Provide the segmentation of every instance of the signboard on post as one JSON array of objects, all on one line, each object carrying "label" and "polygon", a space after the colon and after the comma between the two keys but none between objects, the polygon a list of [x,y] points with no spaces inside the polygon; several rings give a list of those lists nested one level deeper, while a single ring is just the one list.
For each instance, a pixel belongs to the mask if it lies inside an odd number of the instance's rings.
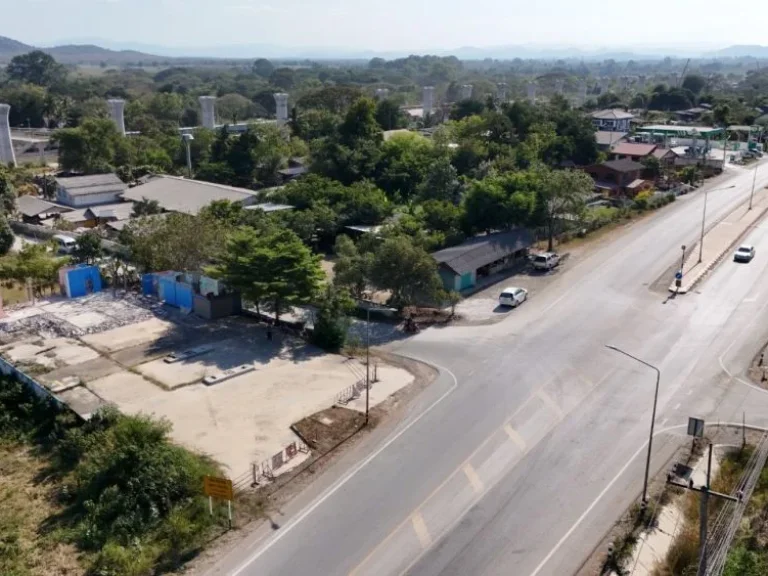
[{"label": "signboard on post", "polygon": [[699,438],[703,437],[704,433],[705,421],[702,419],[700,419],[689,417],[688,426],[688,435]]},{"label": "signboard on post", "polygon": [[221,478],[209,476],[204,476],[204,492],[208,497],[231,501],[234,499],[233,494],[233,489],[231,480],[225,478]]}]

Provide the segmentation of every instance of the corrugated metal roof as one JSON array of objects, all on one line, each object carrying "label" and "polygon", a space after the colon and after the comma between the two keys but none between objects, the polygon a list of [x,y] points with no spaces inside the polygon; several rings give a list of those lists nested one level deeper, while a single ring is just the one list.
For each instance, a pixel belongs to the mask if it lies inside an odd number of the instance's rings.
[{"label": "corrugated metal roof", "polygon": [[608,161],[601,164],[610,169],[614,170],[618,172],[628,172],[645,169],[643,165],[639,163],[629,159],[622,159],[618,160]]},{"label": "corrugated metal roof", "polygon": [[61,178],[56,178],[57,184],[66,190],[69,195],[74,196],[88,195],[112,191],[123,191],[127,189],[127,185],[120,180],[115,174],[103,174]]},{"label": "corrugated metal roof", "polygon": [[650,155],[657,146],[653,144],[648,144],[623,142],[618,144],[611,152],[615,154],[642,157]]},{"label": "corrugated metal roof", "polygon": [[627,136],[627,132],[600,131],[596,131],[595,134],[596,143],[601,146],[610,146],[618,142]]},{"label": "corrugated metal roof", "polygon": [[458,246],[444,249],[432,254],[433,258],[439,263],[445,265],[459,275],[465,274],[510,255],[520,250],[530,247],[533,242],[532,234],[526,229],[519,228],[513,230],[486,235],[473,238]]},{"label": "corrugated metal roof", "polygon": [[597,119],[630,119],[634,118],[634,115],[619,109],[608,109],[595,112],[592,114],[592,118]]},{"label": "corrugated metal roof", "polygon": [[35,196],[24,195],[17,198],[16,205],[18,212],[25,216],[31,217],[46,213],[58,213],[70,211],[70,208],[55,204]]},{"label": "corrugated metal roof", "polygon": [[201,209],[216,200],[228,200],[234,202],[241,202],[255,198],[259,194],[253,191],[206,182],[169,176],[159,176],[144,184],[131,188],[122,195],[124,199],[138,202],[144,199],[157,201],[164,210],[195,215],[199,213]]}]

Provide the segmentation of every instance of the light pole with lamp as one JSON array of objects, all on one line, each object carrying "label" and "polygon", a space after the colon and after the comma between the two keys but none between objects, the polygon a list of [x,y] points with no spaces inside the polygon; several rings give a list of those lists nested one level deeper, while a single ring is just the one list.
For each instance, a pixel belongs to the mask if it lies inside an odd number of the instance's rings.
[{"label": "light pole with lamp", "polygon": [[756,161],[753,175],[753,179],[751,191],[750,195],[748,211],[752,209],[753,197],[755,190],[756,184],[756,180],[758,168],[758,161]]},{"label": "light pole with lamp", "polygon": [[[705,189],[704,194],[704,202],[703,207],[701,229],[700,233],[699,254],[698,263],[702,262],[704,235],[706,213],[707,201],[708,194],[709,190]],[[735,188],[735,184],[727,187],[712,190],[712,192],[725,190]]]},{"label": "light pole with lamp", "polygon": [[185,133],[181,135],[184,142],[186,150],[186,155],[188,174],[188,176],[191,180],[193,176],[192,168],[191,149],[191,143],[194,139],[194,136],[190,133]]},{"label": "light pole with lamp", "polygon": [[644,479],[642,502],[645,507],[648,501],[647,493],[648,489],[649,473],[650,467],[654,430],[660,379],[660,370],[656,367],[624,351],[613,345],[606,345],[607,348],[624,355],[652,369],[656,372],[656,378],[655,389],[651,422],[646,463]]}]

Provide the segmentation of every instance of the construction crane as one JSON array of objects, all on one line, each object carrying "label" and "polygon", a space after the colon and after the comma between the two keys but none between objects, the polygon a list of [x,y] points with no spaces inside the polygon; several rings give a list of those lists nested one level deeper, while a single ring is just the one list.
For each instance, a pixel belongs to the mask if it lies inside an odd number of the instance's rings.
[{"label": "construction crane", "polygon": [[685,74],[689,66],[691,59],[689,58],[686,63],[684,67],[681,75],[678,80],[678,86],[677,84],[678,89],[681,86],[685,76]]}]

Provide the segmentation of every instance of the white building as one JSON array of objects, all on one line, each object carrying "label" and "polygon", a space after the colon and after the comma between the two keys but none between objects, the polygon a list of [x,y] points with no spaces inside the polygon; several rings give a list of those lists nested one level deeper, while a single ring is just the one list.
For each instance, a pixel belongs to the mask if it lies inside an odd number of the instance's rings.
[{"label": "white building", "polygon": [[122,201],[122,196],[128,189],[127,185],[120,180],[114,173],[61,178],[56,178],[57,187],[56,194],[56,199],[59,204],[76,208],[83,208],[103,204],[114,204]]},{"label": "white building", "polygon": [[592,118],[593,124],[597,130],[602,130],[616,132],[630,132],[631,120],[635,117],[630,113],[616,109],[609,109],[596,112],[592,114]]}]

